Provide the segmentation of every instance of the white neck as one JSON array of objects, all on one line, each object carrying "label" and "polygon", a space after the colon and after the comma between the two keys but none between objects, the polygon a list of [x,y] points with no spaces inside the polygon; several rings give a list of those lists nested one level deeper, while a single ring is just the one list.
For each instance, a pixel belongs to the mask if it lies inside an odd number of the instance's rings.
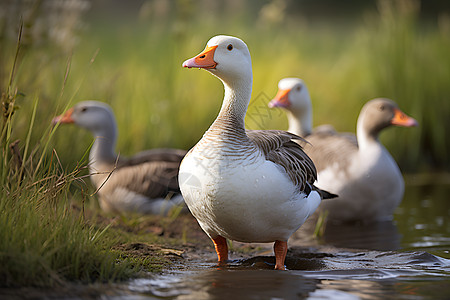
[{"label": "white neck", "polygon": [[252,89],[252,80],[251,69],[250,72],[250,76],[242,76],[239,78],[232,80],[228,80],[220,79],[223,83],[225,92],[224,93],[224,97],[221,109],[218,117],[215,121],[226,119],[234,123],[237,128],[245,130],[245,117],[251,97]]},{"label": "white neck", "polygon": [[359,115],[357,122],[357,138],[359,150],[363,150],[373,146],[376,145],[380,146],[381,145],[379,141],[378,140],[378,136],[374,136],[370,134],[369,133],[365,126],[364,116]]},{"label": "white neck", "polygon": [[303,137],[311,134],[312,130],[312,110],[311,105],[302,110],[294,111],[289,109],[287,115],[288,119],[289,127],[288,131]]},{"label": "white neck", "polygon": [[97,132],[93,133],[95,139],[90,152],[89,159],[91,164],[94,164],[102,162],[114,162],[117,157],[114,150],[116,145],[117,133],[116,125],[111,126]]}]

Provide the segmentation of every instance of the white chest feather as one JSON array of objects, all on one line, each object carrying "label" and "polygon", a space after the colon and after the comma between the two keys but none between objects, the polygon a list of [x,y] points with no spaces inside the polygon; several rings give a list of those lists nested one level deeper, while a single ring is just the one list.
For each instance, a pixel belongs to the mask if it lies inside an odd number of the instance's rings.
[{"label": "white chest feather", "polygon": [[187,205],[203,229],[212,237],[220,235],[230,239],[246,242],[271,242],[277,240],[287,240],[290,235],[302,225],[308,216],[314,212],[320,202],[319,194],[313,192],[308,199],[304,193],[298,191],[283,169],[272,162],[268,161],[257,151],[244,158],[238,155],[232,157],[216,149],[213,154],[207,158],[203,153],[191,152],[183,161],[180,168],[179,180],[181,189]]}]

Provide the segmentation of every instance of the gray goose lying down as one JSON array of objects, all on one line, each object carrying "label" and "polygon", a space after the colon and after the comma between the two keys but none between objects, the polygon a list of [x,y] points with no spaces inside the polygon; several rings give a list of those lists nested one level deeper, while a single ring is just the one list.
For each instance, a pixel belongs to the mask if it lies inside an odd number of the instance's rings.
[{"label": "gray goose lying down", "polygon": [[384,129],[393,125],[406,127],[417,126],[416,120],[405,115],[392,100],[381,98],[371,100],[366,103],[362,109],[357,122],[357,135],[346,133],[337,133],[331,125],[324,125],[312,130],[312,113],[311,100],[306,86],[302,80],[297,78],[284,78],[279,83],[279,90],[275,98],[269,103],[269,107],[281,107],[287,110],[290,130],[294,133],[306,138],[310,144],[304,144],[305,152],[310,156],[317,168],[318,176],[316,185],[320,188],[338,194],[338,198],[323,202],[319,209],[328,211],[329,220],[340,222],[362,221],[366,223],[391,219],[395,208],[400,204],[404,193],[404,183],[402,175],[394,159],[378,139],[379,133]]},{"label": "gray goose lying down", "polygon": [[100,207],[106,212],[136,212],[146,214],[165,214],[176,205],[184,205],[178,183],[178,172],[181,161],[187,151],[176,149],[154,149],[141,152],[132,157],[126,158],[115,153],[115,147],[117,139],[117,127],[113,111],[107,104],[96,101],[83,101],[54,119],[52,123],[73,123],[90,131],[95,139],[89,155],[89,171],[91,180],[98,191]]}]

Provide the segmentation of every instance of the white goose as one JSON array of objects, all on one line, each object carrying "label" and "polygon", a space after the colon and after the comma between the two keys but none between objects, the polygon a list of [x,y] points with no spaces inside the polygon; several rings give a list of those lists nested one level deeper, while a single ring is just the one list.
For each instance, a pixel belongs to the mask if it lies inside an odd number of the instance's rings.
[{"label": "white goose", "polygon": [[392,218],[393,211],[401,202],[404,192],[404,183],[402,175],[395,161],[378,139],[379,132],[392,125],[409,127],[418,125],[416,120],[405,115],[392,100],[381,98],[372,100],[366,103],[362,109],[357,122],[357,136],[347,133],[337,133],[330,125],[323,125],[312,131],[312,114],[311,101],[306,86],[302,80],[297,78],[286,78],[279,82],[279,91],[273,100],[269,103],[269,107],[282,107],[287,110],[289,121],[289,130],[306,138],[311,143],[305,146],[305,151],[311,158],[317,167],[318,175],[317,186],[340,196],[337,198],[323,203],[319,209],[328,211],[328,218],[332,221],[342,222],[361,221],[366,223],[374,221],[382,221]]},{"label": "white goose", "polygon": [[187,151],[174,149],[155,149],[141,152],[130,158],[124,158],[115,153],[115,148],[117,137],[117,128],[115,118],[112,110],[107,104],[96,101],[83,101],[59,116],[53,119],[53,123],[73,123],[90,131],[95,139],[89,155],[89,171],[91,180],[98,191],[100,207],[106,212],[137,212],[145,214],[166,214],[174,205],[183,205],[183,199],[180,193],[177,176],[180,163]]},{"label": "white goose", "polygon": [[[250,54],[246,44],[238,38],[229,36],[216,36],[209,40],[204,51],[195,57],[184,62],[182,67],[206,69],[221,80],[225,89],[224,99],[219,115],[200,141],[191,149],[181,163],[179,178],[181,191],[188,207],[202,228],[214,242],[219,262],[224,263],[228,258],[227,239],[243,242],[273,242],[276,261],[275,269],[285,269],[284,262],[287,250],[287,240],[305,221],[316,209],[321,202],[322,192],[313,186],[316,176],[316,170],[311,160],[293,140],[302,138],[284,131],[245,131],[244,119],[251,96],[253,78]],[[332,196],[324,191],[324,196]]]}]

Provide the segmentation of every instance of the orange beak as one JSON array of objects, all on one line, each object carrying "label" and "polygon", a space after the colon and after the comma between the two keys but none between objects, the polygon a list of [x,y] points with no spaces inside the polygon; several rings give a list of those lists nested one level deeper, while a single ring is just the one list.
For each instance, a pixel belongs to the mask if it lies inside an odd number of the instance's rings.
[{"label": "orange beak", "polygon": [[413,118],[408,116],[399,109],[398,108],[394,108],[394,116],[391,121],[391,124],[394,125],[406,127],[409,127],[418,126],[418,122],[414,119]]},{"label": "orange beak", "polygon": [[68,124],[69,123],[74,123],[74,121],[72,118],[73,108],[71,108],[68,110],[63,114],[54,118],[53,117],[52,124],[53,126],[57,124],[58,123]]},{"label": "orange beak", "polygon": [[201,53],[194,57],[185,61],[182,65],[183,67],[192,68],[214,69],[217,65],[217,64],[214,60],[214,55],[215,51],[218,46],[216,45],[217,46],[206,47]]},{"label": "orange beak", "polygon": [[291,90],[292,89],[287,89],[283,90],[279,89],[274,99],[272,99],[268,105],[270,108],[277,107],[283,107],[285,108],[290,106],[291,104],[288,98],[288,95]]}]

